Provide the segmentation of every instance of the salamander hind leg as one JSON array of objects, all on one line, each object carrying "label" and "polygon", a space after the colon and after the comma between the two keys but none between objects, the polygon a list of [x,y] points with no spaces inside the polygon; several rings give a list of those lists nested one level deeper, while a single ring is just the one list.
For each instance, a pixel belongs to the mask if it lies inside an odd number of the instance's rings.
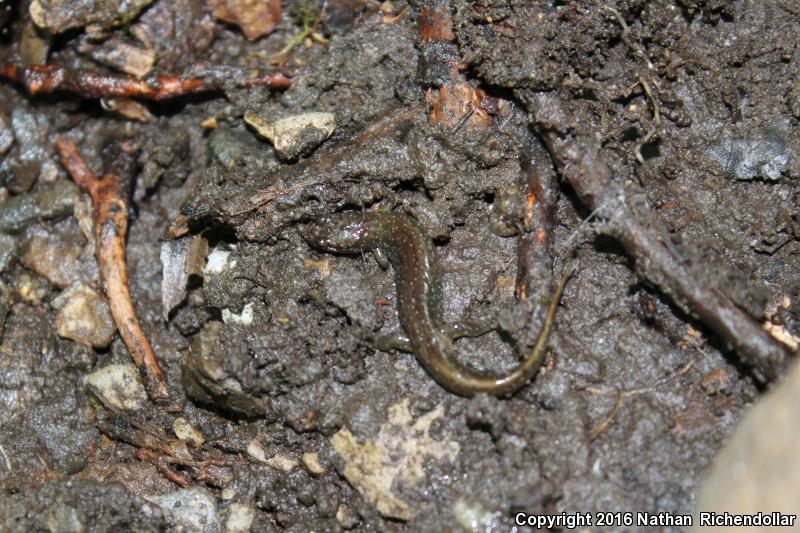
[{"label": "salamander hind leg", "polygon": [[414,352],[411,342],[407,334],[403,331],[398,331],[393,333],[375,337],[374,341],[374,345],[378,350],[387,352],[393,350],[397,350],[410,353]]}]

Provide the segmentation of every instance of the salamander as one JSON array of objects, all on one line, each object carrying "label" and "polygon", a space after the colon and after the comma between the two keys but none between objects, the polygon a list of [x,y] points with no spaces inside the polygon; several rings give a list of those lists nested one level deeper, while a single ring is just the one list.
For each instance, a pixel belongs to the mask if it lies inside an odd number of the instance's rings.
[{"label": "salamander", "polygon": [[322,217],[308,226],[305,238],[313,246],[325,252],[344,253],[359,253],[371,251],[384,255],[394,268],[399,320],[408,337],[413,352],[426,371],[442,386],[453,393],[469,397],[481,392],[502,396],[512,393],[528,382],[537,371],[542,362],[560,298],[568,276],[562,278],[549,301],[542,328],[530,354],[516,369],[504,375],[488,375],[471,370],[456,359],[456,352],[452,339],[443,333],[442,290],[437,257],[432,241],[425,236],[417,223],[409,216],[394,212],[377,211],[361,213],[347,213]]}]

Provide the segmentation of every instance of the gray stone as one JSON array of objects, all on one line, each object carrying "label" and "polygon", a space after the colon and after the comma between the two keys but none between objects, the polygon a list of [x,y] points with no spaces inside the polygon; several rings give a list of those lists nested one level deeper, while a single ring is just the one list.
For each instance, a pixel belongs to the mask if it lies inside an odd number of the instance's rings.
[{"label": "gray stone", "polygon": [[0,113],[0,155],[5,155],[11,148],[15,140],[14,134],[9,117],[3,113]]},{"label": "gray stone", "polygon": [[216,500],[207,489],[196,487],[192,487],[174,492],[167,495],[144,497],[149,501],[158,505],[175,528],[174,531],[189,532],[216,533],[222,531],[222,523],[218,514]]},{"label": "gray stone", "polygon": [[89,30],[96,32],[129,23],[153,0],[129,0],[125,1],[113,0],[35,0],[30,4],[29,13],[31,18],[36,25],[55,34],[63,32],[70,29],[90,26]]},{"label": "gray stone", "polygon": [[75,201],[79,194],[79,189],[73,182],[66,180],[59,180],[37,188],[32,192],[13,196],[4,202],[0,214],[0,232],[17,233],[33,222],[39,219],[52,219],[72,214]]},{"label": "gray stone", "polygon": [[778,120],[761,128],[750,130],[741,137],[725,137],[707,149],[707,154],[710,159],[722,168],[726,176],[735,179],[750,179],[758,177],[776,181],[789,166],[791,156],[788,148],[789,126],[789,120]]},{"label": "gray stone", "polygon": [[0,273],[4,272],[9,266],[16,255],[17,249],[17,241],[14,237],[4,233],[0,233]]}]

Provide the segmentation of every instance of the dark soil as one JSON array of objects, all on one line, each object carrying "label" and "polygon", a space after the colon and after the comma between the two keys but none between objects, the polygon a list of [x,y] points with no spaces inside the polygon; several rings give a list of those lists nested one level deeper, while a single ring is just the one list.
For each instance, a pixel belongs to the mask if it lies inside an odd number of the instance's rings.
[{"label": "dark soil", "polygon": [[[609,11],[592,2],[452,1],[451,10],[465,76],[490,95],[508,101],[510,112],[483,131],[429,124],[420,70],[417,2],[389,6],[394,21],[375,2],[329,1],[321,27],[330,43],[296,47],[284,68],[295,76],[287,92],[239,88],[147,104],[155,120],[142,124],[109,113],[96,101],[61,94],[31,98],[11,82],[0,85],[0,142],[4,121],[28,123],[0,162],[0,233],[0,287],[0,434],[0,531],[58,530],[78,522],[91,531],[156,531],[174,528],[177,518],[153,499],[179,488],[135,455],[142,442],[107,428],[135,420],[159,429],[162,441],[171,441],[174,418],[183,417],[206,437],[196,455],[230,462],[206,479],[174,466],[211,494],[223,525],[234,502],[254,509],[253,530],[504,531],[513,525],[513,513],[628,511],[690,513],[704,471],[747,406],[765,391],[725,343],[638,275],[636,265],[613,239],[602,237],[568,184],[562,183],[557,208],[556,265],[576,265],[563,296],[546,364],[530,384],[509,398],[455,396],[438,385],[410,354],[374,350],[373,337],[399,329],[393,277],[369,257],[327,255],[311,249],[302,237],[305,226],[323,214],[378,205],[410,213],[436,243],[442,267],[447,321],[490,318],[512,324],[523,310],[514,297],[518,237],[496,234],[497,199],[521,184],[520,154],[537,133],[527,120],[542,93],[561,102],[565,124],[591,129],[597,147],[621,178],[640,182],[654,211],[668,226],[675,246],[752,317],[761,320],[768,305],[786,297],[793,303],[780,319],[788,332],[798,335],[800,224],[800,86],[800,11],[790,1],[617,0]],[[28,241],[44,234],[57,246],[82,250],[88,243],[72,210],[76,190],[68,186],[53,147],[56,134],[68,134],[97,171],[106,140],[130,136],[142,150],[128,246],[131,293],[142,324],[167,372],[175,402],[112,418],[84,389],[83,376],[109,364],[131,361],[119,336],[107,349],[94,349],[57,336],[52,302],[64,286],[22,264]],[[155,1],[137,19],[152,24],[174,11],[177,31],[156,34],[157,72],[180,73],[199,61],[269,70],[268,59],[303,28],[290,16],[301,4],[292,0],[275,32],[254,42],[214,18],[203,0]],[[421,478],[404,477],[405,462],[387,494],[409,508],[408,517],[389,516],[346,471],[347,460],[331,444],[345,427],[361,445],[391,431],[390,413],[407,404],[412,421],[394,428],[402,440],[413,421],[435,412],[428,439],[458,449],[452,456],[421,454]],[[212,254],[229,253],[222,271],[190,277],[187,299],[162,319],[162,234],[180,213],[188,216],[190,233],[206,239]],[[245,113],[282,117],[309,111],[334,112],[337,130],[320,148],[297,162],[284,161],[241,120]],[[479,370],[501,372],[518,364],[509,339],[496,333],[456,342],[460,360]],[[84,29],[75,29],[53,38],[47,63],[104,70],[82,51]],[[19,62],[28,1],[21,1],[6,15],[1,1],[2,55]],[[97,280],[92,250],[84,251],[65,278]],[[265,465],[247,452],[255,438],[266,454],[298,462],[294,469]],[[42,211],[11,210],[23,196],[51,190]],[[263,206],[250,201],[282,180],[285,193]],[[394,120],[392,127],[352,142],[378,120]],[[301,458],[316,452],[324,472],[314,472]],[[132,40],[127,26],[108,28],[111,38]],[[712,388],[706,376],[727,376]],[[215,130],[200,124],[214,116]]]}]

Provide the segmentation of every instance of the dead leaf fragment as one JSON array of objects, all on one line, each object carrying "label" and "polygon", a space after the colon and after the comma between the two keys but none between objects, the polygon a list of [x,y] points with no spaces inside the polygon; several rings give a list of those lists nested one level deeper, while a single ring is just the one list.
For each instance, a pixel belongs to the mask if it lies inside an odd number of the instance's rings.
[{"label": "dead leaf fragment", "polygon": [[461,126],[474,130],[483,130],[491,124],[491,119],[488,114],[481,106],[481,100],[485,95],[482,90],[474,87],[467,83],[458,82],[445,85],[439,89],[438,95],[429,94],[428,98],[431,104],[432,108],[429,114],[429,121],[432,125],[443,124],[451,129]]},{"label": "dead leaf fragment", "polygon": [[135,46],[119,38],[112,38],[99,45],[95,44],[88,40],[84,41],[81,45],[81,51],[90,55],[95,61],[128,74],[141,78],[147,76],[153,69],[157,56],[155,49]]},{"label": "dead leaf fragment", "polygon": [[281,19],[281,5],[280,0],[209,0],[215,16],[221,20],[239,26],[248,39],[254,40],[270,33]]}]

